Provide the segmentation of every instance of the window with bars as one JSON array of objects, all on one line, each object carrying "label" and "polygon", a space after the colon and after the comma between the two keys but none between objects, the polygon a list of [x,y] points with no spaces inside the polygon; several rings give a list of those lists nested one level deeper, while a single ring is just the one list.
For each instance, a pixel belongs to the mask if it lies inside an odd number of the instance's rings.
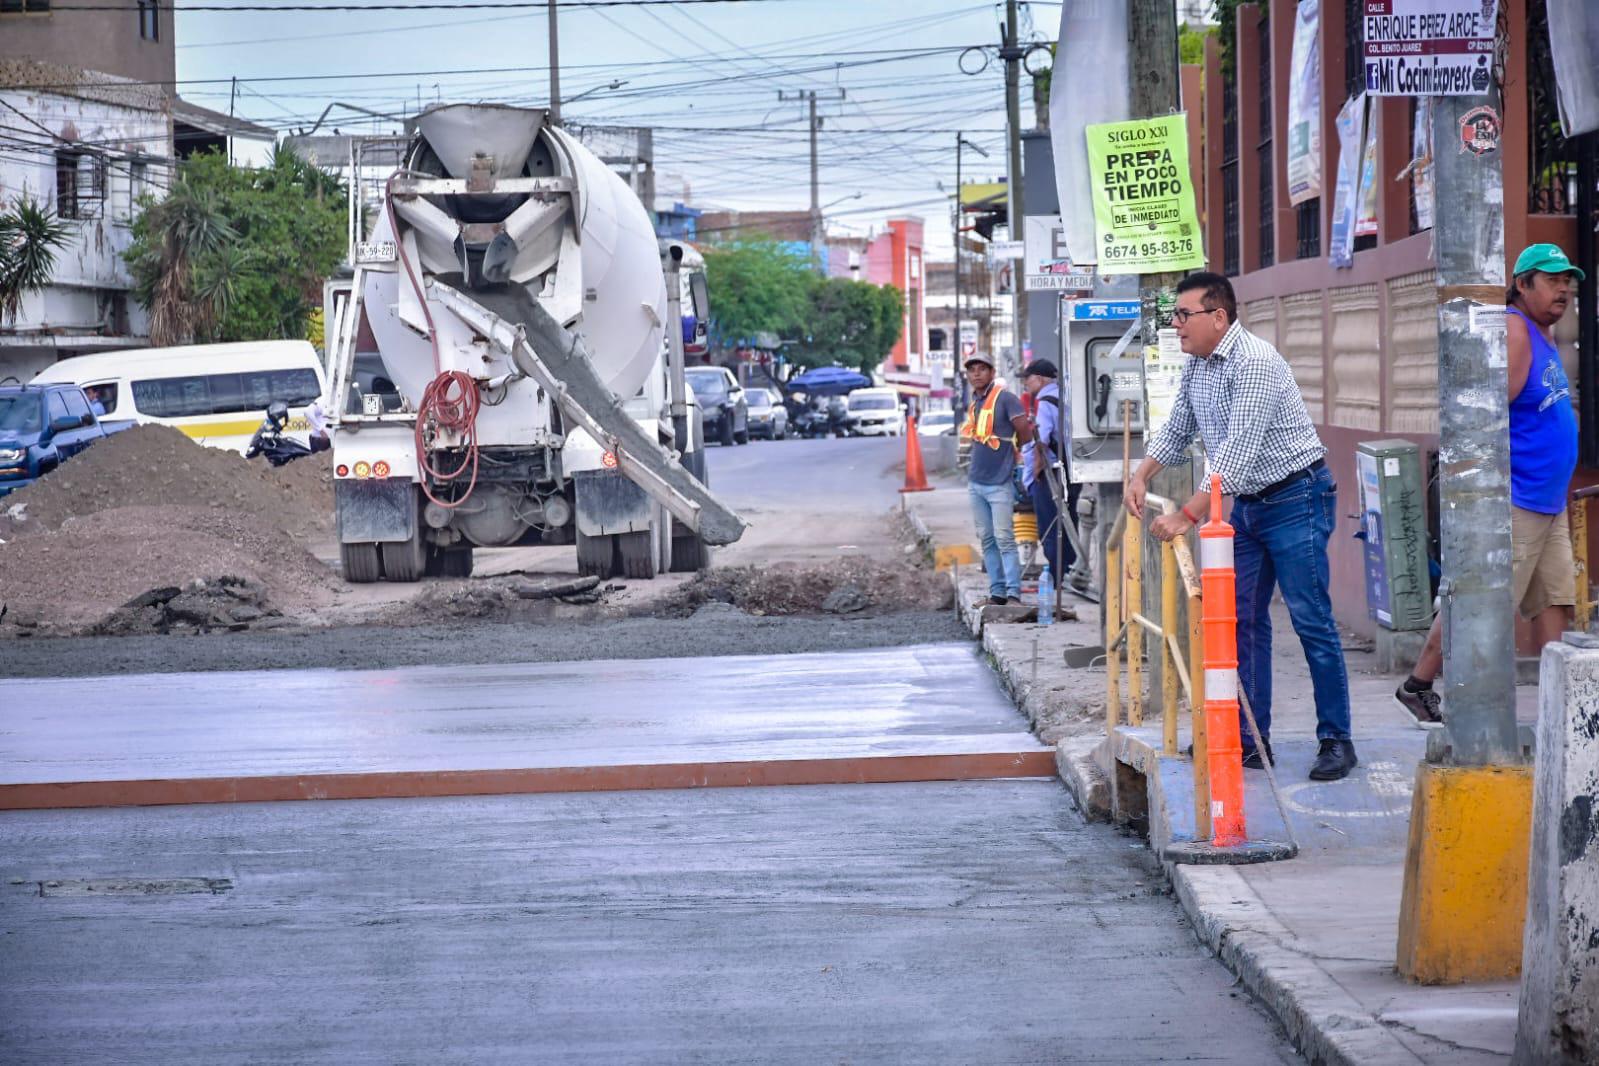
[{"label": "window with bars", "polygon": [[0,0],[0,16],[11,15],[44,15],[50,12],[50,0]]},{"label": "window with bars", "polygon": [[86,152],[64,150],[56,152],[56,214],[63,219],[93,219],[99,217],[106,192],[106,161],[104,157]]},{"label": "window with bars", "polygon": [[1271,43],[1270,22],[1263,18],[1258,23],[1259,74],[1258,89],[1258,122],[1260,133],[1256,151],[1257,159],[1259,215],[1259,264],[1262,269],[1275,264],[1275,216],[1273,135],[1274,131],[1273,114]]},{"label": "window with bars", "polygon": [[1365,89],[1364,74],[1363,22],[1364,0],[1345,0],[1345,49],[1344,68],[1346,87],[1345,99],[1355,97]]},{"label": "window with bars", "polygon": [[1238,163],[1238,126],[1236,80],[1236,70],[1223,76],[1222,114],[1223,114],[1221,171],[1223,204],[1223,272],[1230,277],[1240,272],[1240,193]]},{"label": "window with bars", "polygon": [[1299,259],[1320,257],[1321,251],[1321,222],[1320,197],[1296,204],[1295,213],[1297,246],[1296,255]]},{"label": "window with bars", "polygon": [[1529,136],[1528,145],[1531,156],[1528,211],[1533,214],[1572,214],[1575,210],[1578,153],[1576,144],[1564,137],[1558,113],[1556,85],[1550,48],[1546,0],[1528,0],[1527,9],[1529,50],[1528,63]]}]

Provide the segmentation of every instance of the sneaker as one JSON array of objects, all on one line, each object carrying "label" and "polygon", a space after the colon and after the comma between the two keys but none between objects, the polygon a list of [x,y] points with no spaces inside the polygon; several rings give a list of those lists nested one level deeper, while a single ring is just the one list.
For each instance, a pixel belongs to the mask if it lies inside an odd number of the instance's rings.
[{"label": "sneaker", "polygon": [[1440,712],[1441,698],[1430,686],[1417,690],[1412,690],[1407,687],[1407,683],[1402,683],[1396,691],[1394,696],[1395,702],[1411,716],[1417,728],[1424,730],[1442,728],[1443,720]]},{"label": "sneaker", "polygon": [[1316,760],[1309,774],[1310,779],[1320,781],[1330,781],[1342,779],[1359,763],[1351,740],[1322,739]]},{"label": "sneaker", "polygon": [[[1243,756],[1242,764],[1245,769],[1264,769],[1265,762],[1275,766],[1274,753],[1268,738],[1264,743],[1264,749],[1256,748],[1246,751]],[[1264,761],[1262,757],[1264,753]]]}]

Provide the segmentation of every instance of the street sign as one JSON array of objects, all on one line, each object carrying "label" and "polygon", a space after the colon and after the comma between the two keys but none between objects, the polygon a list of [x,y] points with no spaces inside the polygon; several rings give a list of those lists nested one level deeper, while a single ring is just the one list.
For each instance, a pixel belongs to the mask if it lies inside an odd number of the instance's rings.
[{"label": "street sign", "polygon": [[1026,243],[1022,241],[996,241],[991,243],[989,247],[990,259],[995,261],[1008,260],[1014,260],[1023,258]]},{"label": "street sign", "polygon": [[1362,25],[1366,91],[1377,96],[1458,96],[1486,94],[1491,81],[1498,0],[1367,0]]}]

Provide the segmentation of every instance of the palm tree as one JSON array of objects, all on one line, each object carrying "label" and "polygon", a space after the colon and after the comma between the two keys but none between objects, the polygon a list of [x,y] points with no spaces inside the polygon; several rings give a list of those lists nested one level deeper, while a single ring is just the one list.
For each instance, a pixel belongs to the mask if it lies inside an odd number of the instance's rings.
[{"label": "palm tree", "polygon": [[40,205],[26,196],[16,198],[11,212],[0,213],[0,322],[17,319],[23,295],[44,288],[49,282],[55,265],[56,251],[68,244],[72,231],[70,225],[59,220],[52,209]]},{"label": "palm tree", "polygon": [[[139,299],[150,311],[150,334],[153,345],[185,344],[212,331],[232,293],[231,279],[237,272],[225,268],[221,285],[211,279],[204,294],[197,292],[192,266],[224,249],[237,236],[225,217],[217,196],[212,191],[198,188],[180,176],[165,199],[146,208],[144,220],[149,238],[148,252],[129,261],[136,278]],[[230,260],[229,267],[243,265]]]}]

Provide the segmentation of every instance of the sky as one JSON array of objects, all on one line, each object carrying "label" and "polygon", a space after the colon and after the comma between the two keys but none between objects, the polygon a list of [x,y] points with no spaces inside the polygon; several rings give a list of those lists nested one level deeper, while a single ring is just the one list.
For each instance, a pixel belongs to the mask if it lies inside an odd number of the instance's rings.
[{"label": "sky", "polygon": [[[662,207],[686,181],[693,207],[804,210],[809,206],[809,156],[805,104],[778,96],[816,89],[824,122],[819,142],[820,194],[830,232],[865,235],[895,216],[918,215],[926,220],[929,256],[948,258],[957,130],[990,154],[963,153],[965,180],[993,180],[1005,172],[1003,65],[994,54],[1001,36],[1005,5],[961,0],[750,0],[560,9],[561,95],[566,123],[653,127]],[[432,102],[492,101],[542,106],[549,100],[547,20],[543,10],[405,10],[405,0],[389,0],[399,11],[194,11],[177,4],[175,42],[182,97],[283,130],[310,127],[326,106],[337,101],[397,116]],[[1048,41],[1054,38],[1058,3],[1022,3],[1020,39]],[[326,123],[346,133],[393,130],[395,123],[336,109]],[[1023,127],[1032,127],[1030,77],[1022,78]]]}]

